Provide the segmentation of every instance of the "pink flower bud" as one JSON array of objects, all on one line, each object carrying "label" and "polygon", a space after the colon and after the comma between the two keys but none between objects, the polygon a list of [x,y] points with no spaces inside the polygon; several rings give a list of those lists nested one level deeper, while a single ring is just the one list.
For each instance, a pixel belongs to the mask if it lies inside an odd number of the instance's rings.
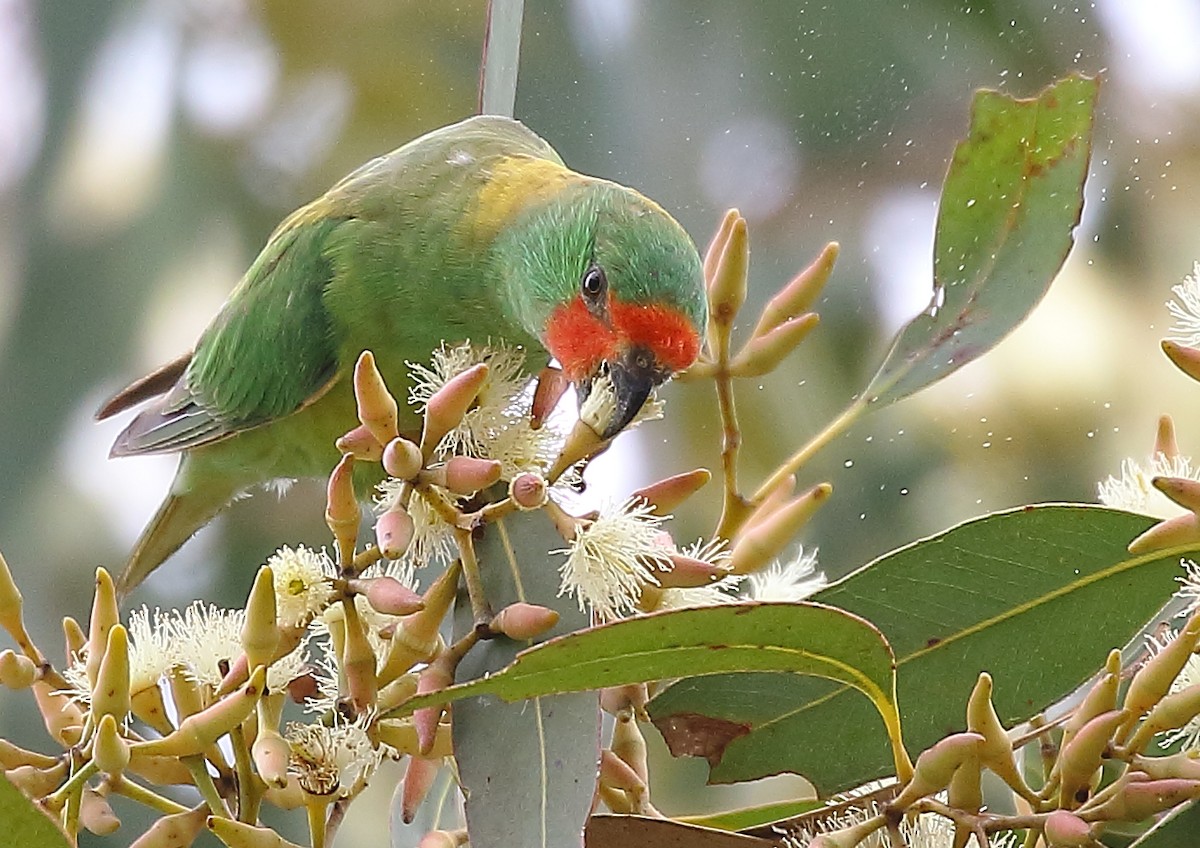
[{"label": "pink flower bud", "polygon": [[527,510],[539,509],[545,504],[548,497],[548,489],[546,481],[540,474],[533,472],[524,472],[515,476],[509,485],[509,495],[513,501],[520,509]]},{"label": "pink flower bud", "polygon": [[360,513],[353,485],[354,456],[348,454],[343,456],[331,474],[327,486],[326,522],[337,543],[340,557],[352,556],[357,536],[360,520]]},{"label": "pink flower bud", "polygon": [[419,807],[427,795],[435,780],[441,765],[439,760],[410,757],[404,774],[401,801],[402,822],[410,825],[414,820]]},{"label": "pink flower bud", "polygon": [[768,302],[752,335],[756,337],[763,336],[791,319],[809,310],[816,301],[829,277],[840,250],[837,242],[829,242],[814,262],[802,271]]},{"label": "pink flower bud", "polygon": [[560,617],[558,612],[550,608],[521,602],[508,605],[493,617],[489,628],[514,640],[529,640],[541,635],[555,626],[558,622]]},{"label": "pink flower bud", "polygon": [[1047,842],[1056,848],[1089,848],[1096,844],[1092,836],[1090,825],[1073,813],[1065,810],[1055,810],[1048,815],[1045,821],[1044,830]]},{"label": "pink flower bud", "polygon": [[422,452],[427,457],[431,455],[444,435],[457,426],[476,399],[489,373],[489,367],[484,363],[480,363],[460,373],[449,380],[433,394],[426,406],[424,425],[421,441]]},{"label": "pink flower bud", "polygon": [[387,388],[370,351],[363,351],[355,365],[354,374],[354,389],[359,420],[370,432],[379,444],[386,444],[398,435],[398,405]]},{"label": "pink flower bud", "polygon": [[906,784],[890,805],[894,809],[902,810],[919,799],[939,792],[946,788],[957,770],[971,762],[978,768],[978,755],[984,740],[978,733],[964,732],[948,735],[920,754],[916,762],[912,779]]},{"label": "pink flower bud", "polygon": [[[432,749],[436,739],[438,726],[445,708],[443,704],[416,710],[411,718],[418,737],[420,753],[427,755]],[[453,684],[453,673],[437,662],[426,667],[419,675],[417,694],[421,695],[440,690]]]},{"label": "pink flower bud", "polygon": [[1114,734],[1128,715],[1125,710],[1113,710],[1095,717],[1082,726],[1072,739],[1061,748],[1057,763],[1060,782],[1059,797],[1059,807],[1066,809],[1075,809],[1086,799],[1086,792],[1096,771],[1100,767],[1102,757]]},{"label": "pink flower bud", "polygon": [[711,585],[732,573],[728,567],[715,565],[701,560],[679,554],[670,554],[671,570],[655,573],[662,588],[691,588]]},{"label": "pink flower bud", "polygon": [[539,372],[530,411],[530,424],[533,429],[539,429],[561,399],[569,386],[570,382],[559,368],[546,366]]},{"label": "pink flower bud", "polygon": [[353,455],[356,459],[369,462],[377,462],[382,458],[384,449],[382,445],[365,425],[360,424],[337,439],[335,445],[341,453]]},{"label": "pink flower bud", "polygon": [[1200,797],[1200,781],[1175,778],[1156,780],[1138,780],[1136,773],[1130,775],[1130,780],[1119,794],[1100,806],[1098,811],[1103,811],[1110,816],[1131,822],[1144,820],[1184,802]]},{"label": "pink flower bud", "polygon": [[712,473],[702,468],[668,477],[640,489],[632,493],[631,499],[644,501],[654,508],[653,514],[664,518],[711,480]]},{"label": "pink flower bud", "polygon": [[266,784],[278,788],[283,788],[287,782],[287,771],[291,753],[291,749],[287,742],[274,728],[260,728],[251,748],[252,757],[259,775]]},{"label": "pink flower bud", "polygon": [[444,464],[446,488],[457,494],[468,495],[487,488],[499,482],[502,466],[499,461],[465,456],[454,456]]},{"label": "pink flower bud", "polygon": [[466,829],[460,832],[455,832],[440,830],[430,831],[423,836],[416,848],[459,848],[466,843]]},{"label": "pink flower bud", "polygon": [[414,443],[401,436],[389,442],[383,450],[382,459],[384,469],[392,477],[402,480],[410,480],[416,477],[424,465],[424,460],[419,447]]},{"label": "pink flower bud", "polygon": [[1169,340],[1163,340],[1160,345],[1164,353],[1171,362],[1185,374],[1194,380],[1200,381],[1200,349],[1183,345]]},{"label": "pink flower bud", "polygon": [[398,503],[378,517],[375,528],[377,544],[383,556],[389,559],[397,559],[404,554],[412,540],[414,533],[414,522],[407,510]]},{"label": "pink flower bud", "polygon": [[751,523],[735,542],[731,554],[730,567],[734,574],[747,574],[761,569],[778,555],[832,493],[832,486],[827,483],[818,485],[758,520],[752,514]]},{"label": "pink flower bud", "polygon": [[730,374],[740,377],[754,377],[766,374],[774,370],[784,358],[792,352],[820,322],[816,313],[807,313],[791,319],[759,336],[752,337],[730,364]]},{"label": "pink flower bud", "polygon": [[387,615],[402,616],[414,613],[424,608],[423,597],[392,576],[381,576],[373,578],[356,578],[348,581],[348,587],[353,591],[364,595],[372,608],[379,612]]}]

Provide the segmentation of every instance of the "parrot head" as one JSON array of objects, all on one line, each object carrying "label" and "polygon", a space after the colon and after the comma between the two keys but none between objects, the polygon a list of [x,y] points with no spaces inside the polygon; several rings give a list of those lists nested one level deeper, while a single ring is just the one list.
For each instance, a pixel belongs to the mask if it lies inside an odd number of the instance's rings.
[{"label": "parrot head", "polygon": [[701,263],[695,245],[683,229],[658,205],[634,191],[612,183],[590,179],[560,191],[516,222],[509,236],[507,295],[525,329],[537,337],[576,387],[581,405],[602,382],[612,394],[612,409],[598,435],[611,439],[634,419],[655,387],[691,365],[699,354],[708,313]]}]

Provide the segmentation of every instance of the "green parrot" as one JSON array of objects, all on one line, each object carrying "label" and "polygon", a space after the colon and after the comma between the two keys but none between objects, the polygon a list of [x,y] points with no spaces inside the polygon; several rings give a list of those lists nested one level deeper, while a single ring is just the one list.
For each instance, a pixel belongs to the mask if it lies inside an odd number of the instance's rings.
[{"label": "green parrot", "polygon": [[[554,357],[583,399],[602,373],[611,380],[617,406],[601,436],[612,437],[634,418],[653,388],[697,359],[707,317],[701,261],[687,233],[658,205],[631,189],[569,170],[550,145],[515,120],[484,115],[438,129],[364,165],[282,222],[191,351],[128,386],[99,409],[98,420],[148,401],[115,441],[110,456],[179,452],[182,458],[168,494],[137,542],[117,585],[127,594],[240,492],[275,479],[326,476],[339,458],[334,440],[357,424],[351,374],[361,350],[371,349],[382,374],[399,398],[409,376],[406,361],[425,361],[442,342],[501,340],[524,349],[534,370]],[[418,429],[415,411],[401,408],[401,431]]]}]

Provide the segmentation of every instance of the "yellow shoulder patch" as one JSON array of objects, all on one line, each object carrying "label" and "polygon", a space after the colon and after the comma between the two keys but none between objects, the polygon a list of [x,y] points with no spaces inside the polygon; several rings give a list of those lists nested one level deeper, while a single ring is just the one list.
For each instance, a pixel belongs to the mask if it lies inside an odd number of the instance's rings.
[{"label": "yellow shoulder patch", "polygon": [[475,208],[471,217],[474,236],[489,242],[509,222],[526,207],[559,192],[570,183],[591,180],[553,161],[525,155],[503,157],[490,167],[490,173],[478,193]]}]

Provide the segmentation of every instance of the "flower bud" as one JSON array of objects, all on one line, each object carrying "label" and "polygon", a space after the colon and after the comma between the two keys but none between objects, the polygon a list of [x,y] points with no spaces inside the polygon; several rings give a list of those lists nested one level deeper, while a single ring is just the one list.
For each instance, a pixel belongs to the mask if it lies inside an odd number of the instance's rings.
[{"label": "flower bud", "polygon": [[260,725],[259,729],[251,748],[251,755],[259,775],[268,786],[279,788],[286,786],[291,749],[287,742],[275,728],[265,728]]},{"label": "flower bud", "polygon": [[444,474],[444,486],[452,492],[463,495],[469,495],[492,486],[500,480],[502,465],[499,461],[465,456],[456,456],[449,459],[442,467]]},{"label": "flower bud", "polygon": [[208,813],[208,807],[202,804],[194,809],[179,813],[164,816],[156,820],[145,833],[132,842],[129,848],[181,848],[192,845],[200,831],[204,826]]},{"label": "flower bud", "polygon": [[1168,756],[1146,756],[1136,753],[1130,760],[1131,769],[1146,773],[1151,779],[1174,778],[1181,778],[1189,780],[1200,780],[1200,751],[1187,750]]},{"label": "flower bud", "polygon": [[335,445],[341,453],[353,455],[355,459],[367,462],[379,462],[384,454],[384,447],[365,425],[360,424],[337,439]]},{"label": "flower bud", "polygon": [[377,709],[380,714],[385,713],[409,699],[416,694],[418,679],[416,674],[410,672],[393,678],[380,688],[377,697]]},{"label": "flower bud", "polygon": [[1189,478],[1182,478],[1159,476],[1152,479],[1152,484],[1168,498],[1185,509],[1194,512],[1200,510],[1200,482]]},{"label": "flower bud", "polygon": [[612,752],[630,767],[644,783],[648,781],[647,743],[635,717],[634,710],[630,708],[616,714],[611,746]]},{"label": "flower bud", "polygon": [[5,777],[25,794],[32,798],[43,798],[53,792],[67,776],[65,764],[56,764],[48,769],[41,769],[27,765],[22,765],[5,772]]},{"label": "flower bud", "polygon": [[385,445],[398,435],[398,404],[387,388],[370,351],[363,351],[357,360],[354,371],[354,390],[357,406],[358,419],[380,445]]},{"label": "flower bud", "polygon": [[105,797],[90,787],[85,787],[82,794],[79,812],[79,821],[89,832],[101,836],[110,835],[120,828],[121,823]]},{"label": "flower bud", "polygon": [[558,623],[560,617],[558,612],[550,608],[521,602],[517,602],[507,606],[494,616],[489,626],[493,632],[500,633],[514,640],[528,640],[544,634]]},{"label": "flower bud", "polygon": [[459,848],[467,843],[467,834],[465,829],[458,831],[433,830],[425,834],[418,843],[417,848]]},{"label": "flower bud", "polygon": [[533,510],[541,508],[546,502],[548,498],[548,487],[545,478],[535,472],[522,472],[514,477],[509,486],[509,496],[518,507],[523,510]]},{"label": "flower bud", "polygon": [[84,723],[84,715],[79,706],[67,695],[43,679],[37,679],[30,688],[33,693],[46,730],[53,739],[65,748],[71,748],[80,742]]},{"label": "flower bud", "polygon": [[435,780],[441,765],[440,760],[411,756],[408,761],[403,781],[401,796],[401,805],[402,821],[406,824],[411,824],[414,820],[418,809],[427,795]]},{"label": "flower bud", "polygon": [[16,585],[8,565],[1,553],[0,556],[0,627],[9,633],[23,652],[31,653],[32,645],[23,621],[23,598]]},{"label": "flower bud", "polygon": [[1044,833],[1050,848],[1090,848],[1096,844],[1093,838],[1090,825],[1074,813],[1064,810],[1055,810],[1047,816],[1044,826]]},{"label": "flower bud", "polygon": [[427,457],[431,456],[444,436],[457,426],[475,401],[490,371],[487,363],[479,363],[453,377],[434,393],[426,405],[423,429],[420,446],[423,454]]},{"label": "flower bud", "polygon": [[1066,809],[1075,809],[1086,799],[1084,793],[1101,764],[1102,757],[1117,729],[1127,716],[1125,710],[1114,710],[1099,715],[1087,722],[1069,742],[1061,748],[1058,759],[1057,768],[1060,781],[1059,792],[1059,807]]},{"label": "flower bud", "polygon": [[649,699],[649,694],[645,683],[622,686],[608,687],[600,690],[600,705],[602,710],[610,715],[617,716],[627,709],[632,709],[642,720],[648,720],[645,714],[645,707]]},{"label": "flower bud", "polygon": [[352,599],[344,602],[345,622],[344,643],[342,651],[340,670],[345,679],[350,700],[357,714],[363,714],[373,706],[378,688],[376,673],[376,657],[366,637],[365,626]]},{"label": "flower bud", "polygon": [[20,766],[30,766],[43,770],[51,768],[59,762],[58,758],[27,750],[4,739],[0,739],[0,769],[11,770]]},{"label": "flower bud", "polygon": [[97,568],[95,576],[95,587],[89,627],[88,655],[86,665],[86,669],[89,682],[94,685],[97,673],[106,648],[109,630],[120,622],[120,618],[115,588],[111,577],[105,569]]},{"label": "flower bud", "polygon": [[276,659],[276,653],[280,640],[280,634],[277,625],[277,605],[273,569],[268,565],[263,565],[258,570],[246,603],[244,623],[241,632],[241,644],[247,660],[247,667],[252,668],[261,665],[268,665]]},{"label": "flower bud", "polygon": [[[419,751],[422,756],[428,756],[432,750],[436,740],[437,730],[446,705],[437,705],[416,710],[411,717],[419,741]],[[420,672],[417,694],[422,695],[441,690],[453,684],[453,673],[441,664],[433,663]]]},{"label": "flower bud", "polygon": [[461,567],[460,562],[456,560],[429,586],[424,595],[424,609],[402,619],[394,631],[387,659],[379,673],[379,680],[388,681],[410,670],[415,663],[430,662],[438,653],[442,644],[439,633],[440,625],[454,600]]},{"label": "flower bud", "polygon": [[717,326],[729,327],[743,304],[747,293],[747,276],[749,253],[747,223],[737,212],[729,231],[729,235],[712,267],[712,275],[708,280],[708,298],[711,323]]},{"label": "flower bud", "polygon": [[802,271],[768,302],[752,335],[756,337],[763,336],[793,318],[809,310],[816,301],[829,277],[840,250],[838,243],[831,242],[825,246],[815,261]]},{"label": "flower bud", "polygon": [[1107,819],[1118,819],[1130,822],[1140,821],[1190,800],[1200,798],[1200,781],[1175,778],[1156,780],[1138,780],[1135,772],[1122,789],[1096,808],[1095,812]]},{"label": "flower bud", "polygon": [[741,217],[738,209],[734,208],[726,211],[718,228],[706,249],[703,261],[703,274],[706,285],[710,285],[715,274],[717,265],[728,243],[734,225]]},{"label": "flower bud", "polygon": [[[1127,549],[1131,554],[1138,555],[1168,548],[1194,544],[1200,541],[1200,518],[1196,513],[1190,512],[1160,521],[1130,542]],[[1159,478],[1154,478],[1151,483],[1157,485]]]},{"label": "flower bud", "polygon": [[1169,642],[1143,664],[1133,676],[1125,696],[1124,708],[1128,714],[1125,730],[1138,718],[1143,715],[1163,698],[1195,649],[1200,638],[1200,610],[1192,615],[1183,629]]},{"label": "flower bud", "polygon": [[374,610],[387,615],[400,616],[408,615],[423,609],[424,601],[421,596],[396,578],[387,575],[373,578],[353,578],[346,583],[352,591],[363,595]]},{"label": "flower bud", "polygon": [[[380,742],[388,745],[400,753],[416,757],[420,750],[420,741],[410,716],[402,719],[378,719],[373,727]],[[438,723],[434,744],[427,755],[421,755],[430,760],[438,760],[454,754],[450,723]]]},{"label": "flower bud", "polygon": [[384,469],[391,477],[402,480],[410,480],[416,477],[425,464],[420,448],[413,442],[401,436],[389,442],[383,450],[382,459]]},{"label": "flower bud", "polygon": [[1063,736],[1059,747],[1067,745],[1083,726],[1092,719],[1101,714],[1115,709],[1117,705],[1117,697],[1121,681],[1120,677],[1122,664],[1120,651],[1115,649],[1108,654],[1104,672],[1092,687],[1064,725]]},{"label": "flower bud", "polygon": [[536,430],[540,428],[559,402],[569,386],[570,382],[559,368],[546,366],[538,374],[530,411],[530,422],[531,428]]},{"label": "flower bud", "polygon": [[1134,733],[1126,746],[1133,751],[1141,751],[1155,734],[1174,729],[1183,727],[1200,713],[1200,684],[1194,684],[1180,691],[1166,694],[1153,709]]},{"label": "flower bud", "polygon": [[92,757],[100,771],[113,775],[120,775],[130,763],[130,753],[129,744],[121,736],[114,715],[106,714],[100,718],[93,743]]},{"label": "flower bud", "polygon": [[326,523],[334,537],[340,557],[339,564],[344,566],[352,558],[361,518],[357,500],[354,493],[353,480],[354,457],[348,454],[343,456],[331,474],[327,485]]},{"label": "flower bud", "polygon": [[65,656],[70,659],[81,655],[87,643],[87,636],[83,631],[77,620],[70,616],[64,616],[62,623],[65,646]]},{"label": "flower bud", "polygon": [[415,527],[412,517],[406,509],[398,503],[379,516],[375,524],[376,542],[382,555],[388,559],[399,559],[409,547],[415,532]]},{"label": "flower bud", "polygon": [[37,675],[37,667],[27,656],[17,654],[10,649],[0,652],[0,682],[9,689],[18,690],[27,688],[32,685]]},{"label": "flower bud", "polygon": [[94,717],[110,715],[120,722],[125,721],[131,709],[130,692],[130,673],[128,635],[124,626],[118,624],[109,629],[107,641],[91,694],[91,712]]},{"label": "flower bud", "polygon": [[760,569],[776,558],[801,528],[832,493],[832,486],[827,483],[822,483],[781,506],[771,514],[758,520],[751,516],[752,524],[735,540],[729,565],[734,574],[748,574]]},{"label": "flower bud", "polygon": [[601,781],[608,786],[630,792],[644,794],[647,788],[645,782],[630,765],[619,758],[611,751],[604,748],[601,753],[599,774]]},{"label": "flower bud", "polygon": [[675,509],[711,480],[712,474],[707,469],[702,468],[665,478],[635,491],[630,496],[632,500],[641,500],[653,507],[653,515],[666,518]]},{"label": "flower bud", "polygon": [[244,687],[237,692],[227,696],[211,706],[185,718],[176,730],[167,736],[133,745],[133,753],[142,755],[182,757],[201,753],[221,737],[227,734],[253,714],[256,703],[264,691],[266,668],[258,666]]},{"label": "flower bud", "polygon": [[1169,340],[1161,340],[1161,349],[1170,361],[1185,374],[1194,380],[1200,381],[1200,349],[1183,345]]},{"label": "flower bud", "polygon": [[992,701],[993,681],[988,673],[982,672],[972,692],[967,705],[967,729],[983,736],[984,742],[980,748],[980,759],[982,764],[990,769],[998,776],[1016,793],[1032,804],[1040,802],[1036,794],[1028,787],[1017,769],[1011,744],[994,708]]},{"label": "flower bud", "polygon": [[819,323],[819,316],[815,313],[807,313],[791,319],[759,336],[752,337],[733,360],[730,365],[730,374],[739,377],[757,377],[771,372],[796,348]]},{"label": "flower bud", "polygon": [[300,848],[286,840],[269,827],[259,827],[222,816],[209,815],[206,820],[206,827],[229,848]]},{"label": "flower bud", "polygon": [[726,566],[714,564],[680,554],[670,554],[671,568],[667,571],[655,573],[662,588],[692,588],[710,585],[728,576],[733,572]]},{"label": "flower bud", "polygon": [[1169,414],[1162,414],[1159,419],[1156,431],[1154,454],[1162,454],[1167,458],[1173,460],[1180,455],[1173,420]]},{"label": "flower bud", "polygon": [[564,442],[559,454],[546,476],[548,481],[554,482],[567,470],[579,462],[592,456],[609,442],[602,438],[593,426],[581,419],[576,421]]},{"label": "flower bud", "polygon": [[889,805],[892,809],[903,810],[919,799],[940,792],[948,786],[956,770],[969,760],[976,762],[985,739],[978,733],[962,732],[947,736],[920,754],[915,764],[912,778]]}]

